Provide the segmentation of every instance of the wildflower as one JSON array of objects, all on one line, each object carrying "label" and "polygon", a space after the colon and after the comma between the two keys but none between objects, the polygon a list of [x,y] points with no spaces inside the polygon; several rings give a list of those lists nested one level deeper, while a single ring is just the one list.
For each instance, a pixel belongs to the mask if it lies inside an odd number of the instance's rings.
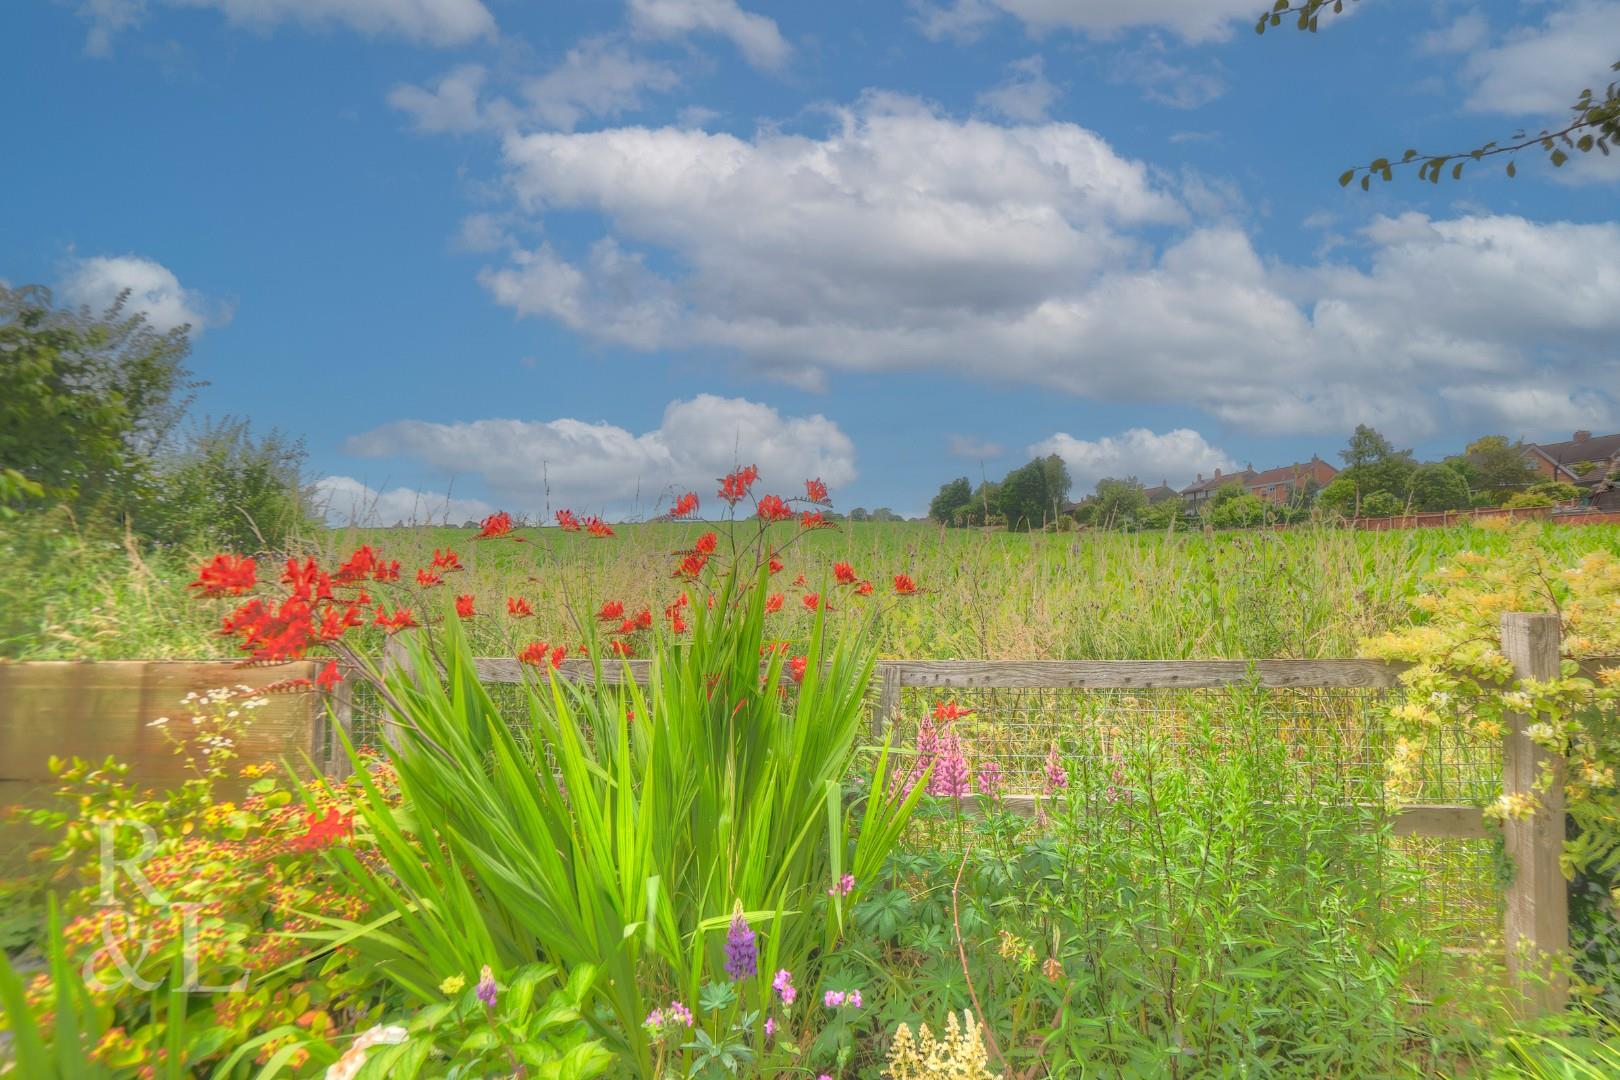
[{"label": "wildflower", "polygon": [[860,1009],[863,1005],[862,995],[859,989],[849,991],[846,1001],[847,1006],[854,1009]]},{"label": "wildflower", "polygon": [[375,566],[372,572],[373,579],[379,582],[389,582],[398,581],[400,574],[400,565],[398,560],[393,560],[386,563],[379,561]]},{"label": "wildflower", "polygon": [[1049,751],[1046,759],[1044,771],[1046,790],[1046,794],[1050,796],[1068,787],[1068,775],[1062,764],[1057,748],[1054,744]]},{"label": "wildflower", "polygon": [[966,715],[970,715],[975,711],[961,706],[953,702],[941,702],[936,705],[932,715],[935,720],[942,723],[951,721]]},{"label": "wildflower", "polygon": [[791,972],[784,968],[775,974],[771,985],[785,1007],[791,1007],[796,1000],[797,990],[793,984]]},{"label": "wildflower", "polygon": [[442,552],[436,548],[431,564],[433,568],[449,571],[456,571],[464,569],[459,560],[458,554],[452,549],[447,549]]},{"label": "wildflower", "polygon": [[684,555],[675,572],[675,576],[698,577],[706,566],[709,556],[701,552],[693,551]]},{"label": "wildflower", "polygon": [[390,616],[385,614],[383,607],[379,605],[376,611],[375,625],[382,627],[387,634],[392,634],[405,629],[413,628],[419,625],[414,619],[412,610],[408,608],[399,608]]},{"label": "wildflower", "polygon": [[490,966],[485,964],[480,971],[480,979],[475,992],[478,999],[488,1008],[494,1009],[497,999],[498,988]]},{"label": "wildflower", "polygon": [[868,596],[874,592],[874,586],[872,582],[868,580],[862,580],[856,586],[855,591],[857,595]]},{"label": "wildflower", "polygon": [[780,572],[784,569],[785,564],[779,559],[773,555],[769,559],[769,572],[773,575]]},{"label": "wildflower", "polygon": [[517,655],[520,663],[543,667],[549,662],[553,668],[560,664],[562,657],[566,655],[566,650],[560,646],[555,650],[550,650],[546,642],[538,641],[528,645]]},{"label": "wildflower", "polygon": [[439,986],[439,990],[446,995],[453,995],[460,992],[465,987],[465,978],[460,974],[450,976],[443,980]]},{"label": "wildflower", "polygon": [[775,613],[780,611],[783,605],[785,598],[784,594],[778,593],[769,595],[764,606],[767,613]]},{"label": "wildflower", "polygon": [[419,569],[417,572],[417,581],[419,586],[426,587],[430,587],[444,584],[443,577],[426,569]]},{"label": "wildflower", "polygon": [[851,564],[842,561],[834,563],[833,568],[835,581],[839,584],[854,584],[857,580],[857,576]]},{"label": "wildflower", "polygon": [[799,573],[791,584],[794,587],[804,587],[806,584],[806,579],[804,573]]},{"label": "wildflower", "polygon": [[652,625],[653,619],[649,608],[643,608],[635,617],[635,625],[637,629],[650,629]]},{"label": "wildflower", "polygon": [[671,512],[671,516],[675,518],[683,518],[695,513],[699,507],[699,496],[694,492],[687,492],[677,499]]},{"label": "wildflower", "polygon": [[830,502],[828,487],[821,479],[817,478],[805,480],[806,500],[813,503],[826,504]]},{"label": "wildflower", "polygon": [[507,604],[509,616],[516,618],[527,617],[534,615],[533,609],[525,599],[520,597],[508,597]]},{"label": "wildflower", "polygon": [[824,993],[823,1003],[825,1007],[831,1009],[843,1006],[846,1000],[846,995],[843,991],[829,990]]},{"label": "wildflower", "polygon": [[622,618],[624,610],[623,602],[616,600],[612,600],[603,604],[597,615],[598,620],[609,621]]},{"label": "wildflower", "polygon": [[849,896],[855,885],[855,880],[852,874],[846,873],[840,877],[836,883],[826,891],[829,897],[840,898]]},{"label": "wildflower", "polygon": [[368,545],[363,545],[351,555],[350,559],[340,565],[334,579],[341,584],[351,584],[365,579],[374,569],[378,561],[377,552]]},{"label": "wildflower", "polygon": [[893,578],[893,585],[895,593],[899,595],[912,595],[918,590],[914,582],[907,574],[896,574]]},{"label": "wildflower", "polygon": [[331,692],[342,679],[336,661],[329,661],[315,679],[315,684],[320,690]]},{"label": "wildflower", "polygon": [[304,852],[312,851],[329,845],[344,837],[352,835],[354,813],[342,814],[334,806],[329,808],[324,818],[315,812],[306,816],[307,831],[290,842],[289,846],[295,851]]},{"label": "wildflower", "polygon": [[789,674],[795,683],[802,683],[808,666],[808,658],[804,656],[794,656],[788,662]]},{"label": "wildflower", "polygon": [[621,639],[616,638],[609,643],[608,650],[615,655],[626,658],[631,657],[634,653],[629,643]]},{"label": "wildflower", "polygon": [[748,495],[752,485],[759,477],[757,466],[750,465],[730,473],[720,481],[721,486],[717,496],[734,506]]},{"label": "wildflower", "polygon": [[200,569],[197,580],[188,586],[201,590],[200,595],[206,597],[229,595],[240,595],[253,589],[256,585],[256,564],[254,559],[225,555],[216,555],[213,560]]},{"label": "wildflower", "polygon": [[807,610],[814,611],[820,607],[820,598],[818,593],[806,593],[802,598],[802,603]]},{"label": "wildflower", "polygon": [[510,514],[503,511],[488,516],[482,521],[480,533],[475,536],[473,540],[498,539],[508,537],[512,530],[512,520]]},{"label": "wildflower", "polygon": [[654,1030],[662,1027],[665,1022],[665,1017],[662,1009],[654,1008],[648,1015],[644,1022],[644,1026]]},{"label": "wildflower", "polygon": [[614,530],[599,516],[592,515],[586,518],[584,523],[589,534],[594,538],[610,538],[615,535]]},{"label": "wildflower", "polygon": [[1050,981],[1056,982],[1063,976],[1063,969],[1061,964],[1054,956],[1048,956],[1042,967],[1043,975]]},{"label": "wildflower", "polygon": [[979,770],[977,778],[977,785],[979,793],[993,799],[999,799],[1003,780],[1003,774],[999,763],[992,759],[983,763]]},{"label": "wildflower", "polygon": [[928,787],[928,793],[933,796],[960,800],[968,794],[970,771],[961,750],[959,740],[954,730],[947,730],[941,740],[940,751]]},{"label": "wildflower", "polygon": [[301,567],[294,558],[287,559],[286,568],[281,579],[282,583],[288,585],[292,594],[296,597],[307,600],[312,598],[319,571],[316,563],[313,557],[309,557]]},{"label": "wildflower", "polygon": [[582,526],[571,510],[565,508],[556,511],[554,515],[559,527],[564,531],[571,532],[578,532]]},{"label": "wildflower", "polygon": [[773,495],[766,495],[759,500],[756,510],[757,518],[766,523],[770,523],[785,520],[793,517],[793,512],[779,496]]},{"label": "wildflower", "polygon": [[455,611],[459,618],[472,618],[475,614],[474,603],[474,597],[471,593],[456,596],[455,605]]},{"label": "wildflower", "polygon": [[764,1033],[767,1039],[773,1039],[777,1026],[774,1017],[768,1017],[765,1022],[764,1027]]},{"label": "wildflower", "polygon": [[717,535],[713,532],[708,532],[701,536],[691,549],[696,553],[704,555],[712,555],[717,548]]},{"label": "wildflower", "polygon": [[753,976],[757,970],[757,958],[756,935],[744,917],[739,903],[729,928],[725,946],[726,954],[725,971],[735,981]]}]

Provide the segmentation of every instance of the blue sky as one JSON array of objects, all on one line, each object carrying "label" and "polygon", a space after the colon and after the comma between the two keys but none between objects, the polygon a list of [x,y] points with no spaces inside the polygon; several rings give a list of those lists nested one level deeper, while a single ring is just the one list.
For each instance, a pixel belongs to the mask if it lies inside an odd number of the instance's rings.
[{"label": "blue sky", "polygon": [[1343,167],[1407,147],[1452,150],[1557,119],[1580,87],[1605,83],[1620,52],[1620,0],[1402,4],[1365,0],[1316,35],[1253,32],[1254,4],[1236,0],[987,0],[795,4],[769,0],[28,0],[0,12],[0,90],[11,103],[0,197],[0,280],[51,284],[64,299],[98,304],[127,285],[155,323],[193,322],[200,414],[235,414],[303,435],[337,516],[361,505],[387,519],[557,507],[645,514],[668,490],[699,488],[740,455],[782,489],[819,472],[839,503],[917,512],[951,475],[999,475],[1039,451],[1063,454],[1082,489],[1108,474],[1184,483],[1197,471],[1334,456],[1357,421],[1435,455],[1488,431],[1543,440],[1620,424],[1620,160],[1581,159],[1558,171],[1525,154],[1515,180],[1483,165],[1457,183],[1337,187]]}]

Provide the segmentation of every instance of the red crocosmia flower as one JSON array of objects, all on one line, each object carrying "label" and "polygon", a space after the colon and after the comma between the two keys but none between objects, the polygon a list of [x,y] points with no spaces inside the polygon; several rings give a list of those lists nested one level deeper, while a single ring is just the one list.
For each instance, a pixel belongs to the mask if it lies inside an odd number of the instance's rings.
[{"label": "red crocosmia flower", "polygon": [[554,668],[558,666],[566,655],[566,648],[561,646],[552,649],[544,642],[534,642],[525,647],[519,654],[518,658],[521,663],[537,666],[544,666],[549,665]]},{"label": "red crocosmia flower", "polygon": [[896,574],[893,578],[894,591],[899,595],[911,595],[917,592],[917,587],[912,579],[907,574]]},{"label": "red crocosmia flower", "polygon": [[759,651],[762,657],[767,655],[772,652],[785,652],[789,650],[790,646],[790,642],[785,640],[773,641],[761,645]]},{"label": "red crocosmia flower", "polygon": [[315,679],[315,685],[323,691],[331,691],[342,679],[337,663],[330,660]]},{"label": "red crocosmia flower", "polygon": [[622,621],[617,629],[616,633],[621,634],[632,634],[636,632],[637,626],[634,617],[627,617]]},{"label": "red crocosmia flower", "polygon": [[623,617],[624,608],[623,603],[617,600],[612,600],[605,603],[597,614],[597,618],[604,621],[609,621]]},{"label": "red crocosmia flower", "polygon": [[675,518],[682,518],[694,514],[699,508],[699,496],[694,492],[687,492],[678,498],[671,512],[671,516]]},{"label": "red crocosmia flower", "polygon": [[231,595],[241,595],[252,590],[257,585],[255,559],[221,554],[216,556],[199,570],[198,578],[188,586],[200,590],[199,596],[212,597]]},{"label": "red crocosmia flower", "polygon": [[471,618],[475,613],[473,594],[458,595],[455,601],[455,611],[459,618]]},{"label": "red crocosmia flower", "polygon": [[712,555],[717,550],[717,535],[713,532],[708,532],[701,536],[694,545],[692,550],[696,553],[706,555]]},{"label": "red crocosmia flower", "polygon": [[862,580],[856,586],[855,591],[857,595],[866,596],[870,595],[874,592],[874,587],[872,582],[868,580]]},{"label": "red crocosmia flower", "polygon": [[615,655],[622,657],[629,657],[634,654],[629,642],[621,638],[614,638],[608,644],[609,651]]},{"label": "red crocosmia flower", "polygon": [[963,707],[953,702],[940,702],[933,711],[933,718],[940,722],[949,722],[961,717],[973,714],[975,710]]},{"label": "red crocosmia flower", "polygon": [[615,535],[614,530],[598,516],[587,516],[584,522],[587,532],[594,538],[610,538]]},{"label": "red crocosmia flower", "polygon": [[309,852],[331,845],[339,840],[352,835],[354,813],[341,814],[336,807],[330,807],[324,817],[312,812],[305,818],[307,829],[304,834],[290,841],[289,845],[294,851]]},{"label": "red crocosmia flower", "polygon": [[832,523],[825,520],[821,512],[807,512],[801,513],[799,521],[801,529],[810,530],[831,527]]},{"label": "red crocosmia flower", "polygon": [[509,513],[503,511],[488,516],[482,521],[480,533],[475,536],[473,540],[497,539],[509,536],[512,530],[512,519]]},{"label": "red crocosmia flower", "polygon": [[733,506],[748,496],[751,486],[759,476],[757,466],[750,465],[730,473],[720,481],[721,485],[718,496]]},{"label": "red crocosmia flower", "polygon": [[802,602],[807,610],[814,611],[819,608],[821,603],[819,594],[813,593],[806,593],[802,598]]},{"label": "red crocosmia flower", "polygon": [[781,572],[785,567],[784,563],[773,555],[769,560],[769,572],[773,574]]},{"label": "red crocosmia flower", "polygon": [[391,615],[387,615],[380,604],[376,610],[375,625],[382,627],[386,633],[391,635],[401,630],[417,627],[419,625],[414,619],[412,610],[408,608],[399,608]]},{"label": "red crocosmia flower", "polygon": [[681,634],[686,632],[689,627],[687,623],[678,612],[672,615],[670,619],[671,631],[676,634]]},{"label": "red crocosmia flower", "polygon": [[532,616],[534,612],[526,600],[520,597],[508,597],[507,604],[509,616],[516,618]]},{"label": "red crocosmia flower", "polygon": [[781,610],[785,599],[784,595],[780,593],[770,594],[765,603],[765,611],[768,613],[775,613]]},{"label": "red crocosmia flower", "polygon": [[368,545],[363,545],[354,552],[350,559],[340,565],[334,579],[341,584],[350,584],[362,581],[372,572],[378,561],[377,551]]},{"label": "red crocosmia flower", "polygon": [[397,559],[386,563],[379,561],[373,571],[373,579],[379,582],[387,582],[398,581],[400,574],[400,564]]},{"label": "red crocosmia flower", "polygon": [[653,617],[649,608],[643,608],[635,617],[635,624],[638,629],[650,629],[653,622]]},{"label": "red crocosmia flower", "polygon": [[314,590],[319,574],[319,570],[313,557],[309,557],[301,567],[293,557],[287,560],[286,568],[281,579],[282,583],[288,585],[292,594],[306,600],[312,599]]},{"label": "red crocosmia flower", "polygon": [[800,573],[791,584],[795,587],[804,587],[806,584],[806,579],[804,574]]},{"label": "red crocosmia flower", "polygon": [[805,480],[806,497],[807,501],[820,504],[826,504],[830,502],[828,487],[820,478]]},{"label": "red crocosmia flower", "polygon": [[685,555],[677,567],[675,576],[697,577],[701,574],[709,558],[707,554],[694,551]]},{"label": "red crocosmia flower", "polygon": [[766,495],[760,499],[757,505],[756,513],[759,519],[767,523],[775,522],[789,519],[793,517],[793,512],[779,496],[773,495]]},{"label": "red crocosmia flower", "polygon": [[323,571],[317,577],[315,600],[331,601],[335,599],[333,593],[333,581],[330,575]]},{"label": "red crocosmia flower", "polygon": [[458,554],[453,550],[447,549],[442,552],[436,547],[431,565],[436,569],[443,569],[447,571],[455,571],[465,569],[460,562]]},{"label": "red crocosmia flower", "polygon": [[334,641],[342,637],[348,629],[363,623],[358,605],[349,605],[340,612],[338,608],[330,606],[323,611],[319,637],[324,641]]},{"label": "red crocosmia flower", "polygon": [[420,586],[427,587],[442,585],[444,581],[443,577],[426,569],[419,569],[417,573],[417,581]]},{"label": "red crocosmia flower", "polygon": [[555,512],[555,518],[561,530],[572,532],[579,531],[581,527],[580,523],[571,510],[565,508]]},{"label": "red crocosmia flower", "polygon": [[835,562],[833,568],[835,580],[838,584],[854,584],[857,580],[857,576],[851,564],[844,562]]},{"label": "red crocosmia flower", "polygon": [[789,674],[795,683],[802,683],[807,669],[808,661],[807,656],[794,656],[788,662]]}]

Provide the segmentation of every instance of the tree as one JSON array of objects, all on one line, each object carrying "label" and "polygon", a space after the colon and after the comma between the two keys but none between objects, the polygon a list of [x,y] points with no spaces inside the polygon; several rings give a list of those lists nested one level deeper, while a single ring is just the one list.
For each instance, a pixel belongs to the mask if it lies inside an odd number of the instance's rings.
[{"label": "tree", "polygon": [[183,364],[190,350],[185,326],[161,334],[147,325],[143,314],[125,314],[127,290],[103,314],[55,307],[49,290],[38,286],[0,287],[0,445],[0,469],[12,469],[43,487],[47,497],[68,502],[80,510],[131,511],[149,491],[150,464],[189,401],[189,392],[197,386]]},{"label": "tree", "polygon": [[1387,491],[1376,491],[1363,497],[1360,506],[1360,516],[1369,517],[1390,517],[1402,514],[1406,508],[1402,501],[1394,494]]},{"label": "tree", "polygon": [[1122,479],[1106,478],[1099,480],[1097,485],[1092,520],[1096,525],[1119,528],[1134,523],[1149,504],[1144,486],[1133,476]]},{"label": "tree", "polygon": [[1375,429],[1365,424],[1358,424],[1351,437],[1345,450],[1339,452],[1348,470],[1379,463],[1388,459],[1396,453],[1390,441]]},{"label": "tree", "polygon": [[1365,513],[1360,503],[1373,494],[1386,493],[1399,504],[1404,504],[1409,492],[1412,475],[1416,468],[1410,450],[1396,450],[1387,438],[1368,425],[1360,424],[1355,429],[1345,449],[1339,454],[1347,466],[1321,494],[1325,501],[1332,491],[1331,501],[1323,504],[1348,515],[1355,516]]},{"label": "tree", "polygon": [[1009,528],[1021,531],[1041,527],[1048,521],[1055,519],[1053,494],[1050,490],[1047,466],[1043,459],[1036,459],[1007,474],[1001,482],[999,496],[999,508]]},{"label": "tree", "polygon": [[869,515],[867,510],[863,507],[856,507],[849,512],[849,520],[852,522],[864,522],[869,520]]},{"label": "tree", "polygon": [[1051,511],[1049,520],[1055,520],[1061,516],[1072,486],[1072,481],[1064,461],[1058,456],[1053,454],[1041,459],[1042,469],[1046,484],[1047,494]]},{"label": "tree", "polygon": [[159,463],[153,503],[135,522],[143,533],[169,543],[204,543],[229,551],[281,550],[295,533],[314,524],[313,490],[302,474],[306,453],[302,442],[275,430],[255,439],[246,420],[227,418],[215,424],[206,424],[189,438],[186,448]]},{"label": "tree", "polygon": [[1430,463],[1417,466],[1411,477],[1409,495],[1413,509],[1426,512],[1446,511],[1467,508],[1470,504],[1470,493],[1468,481],[1459,470],[1447,463]]},{"label": "tree", "polygon": [[1171,497],[1148,505],[1137,514],[1136,522],[1140,528],[1157,530],[1173,528],[1184,517],[1185,509],[1183,501],[1178,497]]},{"label": "tree", "polygon": [[[1532,137],[1522,130],[1514,133],[1505,144],[1495,139],[1469,151],[1435,154],[1408,149],[1396,160],[1384,156],[1345,170],[1339,177],[1340,186],[1347,186],[1359,176],[1363,192],[1369,189],[1373,175],[1387,182],[1393,179],[1395,168],[1417,164],[1419,179],[1437,183],[1446,171],[1454,181],[1461,178],[1466,165],[1491,157],[1508,154],[1507,176],[1516,176],[1514,158],[1521,150],[1538,146],[1555,168],[1567,163],[1571,149],[1586,153],[1596,149],[1608,157],[1611,144],[1620,144],[1620,84],[1611,81],[1604,93],[1595,95],[1590,87],[1581,91],[1571,106],[1571,121],[1561,128],[1543,129]],[[1284,17],[1288,17],[1300,31],[1316,32],[1323,8],[1341,14],[1346,0],[1279,0],[1259,16],[1255,32],[1262,34],[1269,28],[1280,26]],[[1620,72],[1620,60],[1610,68]]]},{"label": "tree", "polygon": [[1484,496],[1494,505],[1515,494],[1521,492],[1536,481],[1539,475],[1527,456],[1527,448],[1522,442],[1512,443],[1503,435],[1488,435],[1475,440],[1467,446],[1464,455],[1448,459],[1448,463],[1465,477],[1473,491]]},{"label": "tree", "polygon": [[943,484],[929,505],[928,517],[932,520],[948,525],[960,524],[962,515],[971,504],[973,496],[969,479],[964,476]]}]

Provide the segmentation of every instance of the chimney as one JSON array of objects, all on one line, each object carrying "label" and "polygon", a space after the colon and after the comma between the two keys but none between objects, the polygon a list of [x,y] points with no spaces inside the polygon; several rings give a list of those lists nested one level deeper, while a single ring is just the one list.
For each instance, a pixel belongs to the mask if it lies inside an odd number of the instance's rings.
[{"label": "chimney", "polygon": [[1217,479],[1221,478],[1222,473],[1221,469],[1218,466],[1214,471],[1214,478]]},{"label": "chimney", "polygon": [[1578,430],[1574,432],[1573,441],[1579,443],[1589,440],[1591,436],[1591,432],[1587,430]]}]

